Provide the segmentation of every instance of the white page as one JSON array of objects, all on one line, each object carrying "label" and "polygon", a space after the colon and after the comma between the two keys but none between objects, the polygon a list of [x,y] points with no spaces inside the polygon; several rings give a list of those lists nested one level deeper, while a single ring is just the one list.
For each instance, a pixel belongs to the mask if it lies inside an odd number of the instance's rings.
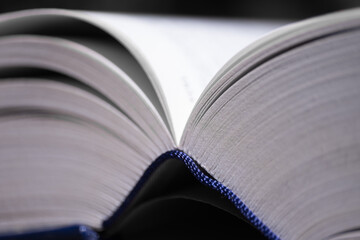
[{"label": "white page", "polygon": [[143,15],[89,13],[92,19],[97,18],[96,22],[119,38],[130,50],[142,65],[153,83],[158,94],[164,95],[172,123],[174,127],[177,143],[181,136],[187,120],[196,101],[205,87],[218,70],[234,55],[240,50],[274,28],[281,26],[285,22],[266,22],[242,20],[209,19]]}]

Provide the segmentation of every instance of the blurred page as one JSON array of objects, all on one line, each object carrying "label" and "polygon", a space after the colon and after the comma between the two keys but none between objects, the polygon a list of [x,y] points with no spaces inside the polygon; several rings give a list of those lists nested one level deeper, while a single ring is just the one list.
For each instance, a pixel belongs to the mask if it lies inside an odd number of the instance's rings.
[{"label": "blurred page", "polygon": [[285,22],[263,21],[213,19],[178,17],[170,17],[146,15],[138,15],[100,14],[95,14],[102,26],[109,29],[125,43],[142,65],[153,83],[157,91],[159,95],[164,95],[174,128],[177,142],[181,136],[187,120],[194,105],[207,84],[221,67],[240,50],[273,29],[285,24]]}]

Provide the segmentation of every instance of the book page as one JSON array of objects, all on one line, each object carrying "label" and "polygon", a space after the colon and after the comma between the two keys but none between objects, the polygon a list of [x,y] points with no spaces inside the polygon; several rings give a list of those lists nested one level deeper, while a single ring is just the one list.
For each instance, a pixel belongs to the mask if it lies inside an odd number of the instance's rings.
[{"label": "book page", "polygon": [[202,91],[215,74],[228,60],[240,50],[274,28],[284,24],[284,22],[267,22],[244,20],[209,19],[165,16],[89,13],[92,19],[98,18],[97,22],[103,27],[110,31],[124,43],[135,56],[142,66],[152,82],[158,94],[165,99],[165,104],[174,128],[177,142],[180,138],[191,111]]},{"label": "book page", "polygon": [[360,95],[359,69],[360,51],[360,10],[355,9],[308,20],[285,27],[269,35],[241,52],[222,72],[202,96],[191,116],[182,139],[180,148],[191,155],[212,176],[230,189],[253,212],[247,216],[250,220],[255,215],[277,236],[282,239],[331,239],[336,234],[354,229],[360,229],[360,194],[359,190],[360,176],[359,148],[360,142],[360,111],[359,107]]},{"label": "book page", "polygon": [[[171,126],[166,125],[169,121],[160,100],[151,83],[139,64],[129,52],[119,43],[119,39],[112,37],[110,32],[98,22],[96,18],[81,12],[56,9],[34,9],[5,14],[0,16],[1,29],[0,33],[4,49],[2,53],[2,62],[6,67],[19,66],[28,66],[51,70],[70,76],[76,80],[91,81],[86,83],[107,96],[111,98],[111,102],[116,103],[118,109],[122,112],[151,138],[154,142],[167,145],[164,150],[174,148],[174,137],[170,133]],[[11,37],[17,34],[17,38]],[[52,46],[50,50],[47,46]]]}]

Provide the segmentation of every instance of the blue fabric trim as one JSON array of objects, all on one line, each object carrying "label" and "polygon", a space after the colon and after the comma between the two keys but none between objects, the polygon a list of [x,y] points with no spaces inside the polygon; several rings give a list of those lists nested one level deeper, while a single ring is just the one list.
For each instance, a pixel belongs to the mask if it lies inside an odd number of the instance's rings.
[{"label": "blue fabric trim", "polygon": [[134,198],[139,191],[150,176],[159,165],[168,159],[175,158],[181,160],[195,177],[199,181],[203,184],[217,191],[231,201],[244,217],[266,237],[272,240],[280,240],[280,238],[274,233],[252,212],[235,193],[221,183],[205,174],[191,157],[184,152],[180,150],[173,150],[164,153],[155,160],[144,173],[140,180],[133,189],[120,207],[114,215],[104,223],[104,227],[108,226],[112,221],[120,216]]}]

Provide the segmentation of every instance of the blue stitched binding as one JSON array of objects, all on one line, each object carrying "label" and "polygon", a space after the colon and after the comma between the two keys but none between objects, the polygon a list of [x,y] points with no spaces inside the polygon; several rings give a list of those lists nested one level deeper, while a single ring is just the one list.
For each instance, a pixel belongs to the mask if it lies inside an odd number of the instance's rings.
[{"label": "blue stitched binding", "polygon": [[191,172],[195,177],[195,178],[203,184],[219,192],[224,196],[231,201],[244,217],[266,237],[272,240],[280,240],[280,238],[267,227],[246,205],[242,202],[238,196],[228,188],[221,183],[214,179],[206,175],[199,167],[192,158],[184,152],[180,150],[173,150],[164,153],[157,158],[149,167],[144,173],[139,181],[133,189],[120,207],[113,216],[104,223],[105,227],[111,223],[114,219],[119,217],[127,207],[144,184],[157,167],[167,159],[175,158],[183,161],[186,166]]}]

